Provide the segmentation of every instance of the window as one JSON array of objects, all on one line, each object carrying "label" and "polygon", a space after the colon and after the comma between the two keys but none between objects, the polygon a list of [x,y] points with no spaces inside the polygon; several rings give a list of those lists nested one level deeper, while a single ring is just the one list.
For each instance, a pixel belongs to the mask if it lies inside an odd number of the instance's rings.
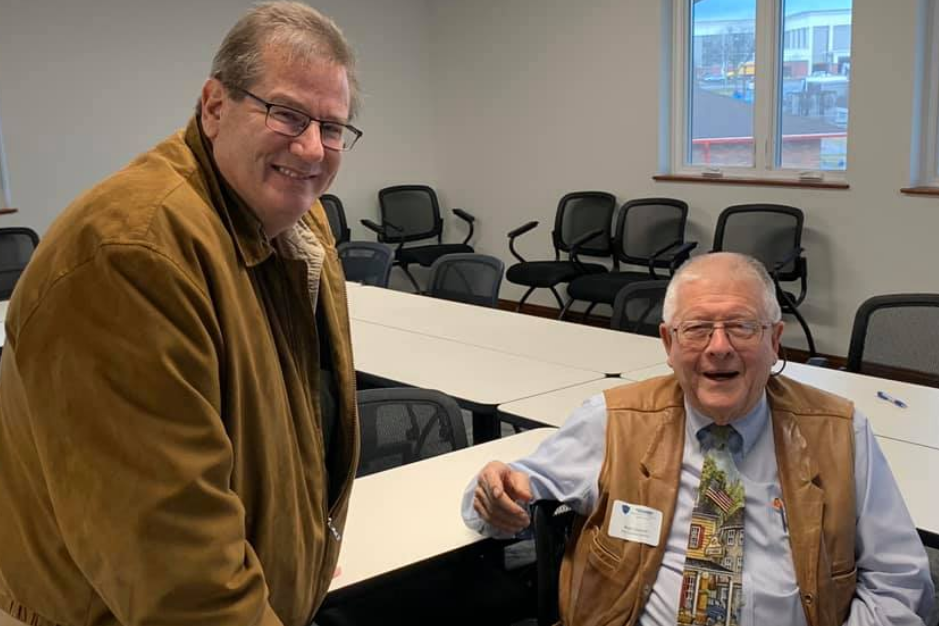
[{"label": "window", "polygon": [[692,524],[690,533],[689,548],[693,549],[697,549],[701,546],[702,534],[702,527],[697,524]]},{"label": "window", "polygon": [[839,179],[846,168],[851,66],[852,0],[675,0],[675,55],[674,79],[672,168],[674,173],[703,173],[782,178],[794,178],[807,171],[827,171],[827,177]]},{"label": "window", "polygon": [[6,159],[3,145],[2,134],[2,124],[0,124],[0,207],[11,207],[12,203]]},{"label": "window", "polygon": [[919,53],[921,57],[922,71],[918,87],[920,92],[915,97],[918,114],[914,116],[913,162],[917,164],[913,169],[912,178],[915,185],[937,188],[940,166],[938,154],[938,0],[926,0],[924,26],[919,45]]}]

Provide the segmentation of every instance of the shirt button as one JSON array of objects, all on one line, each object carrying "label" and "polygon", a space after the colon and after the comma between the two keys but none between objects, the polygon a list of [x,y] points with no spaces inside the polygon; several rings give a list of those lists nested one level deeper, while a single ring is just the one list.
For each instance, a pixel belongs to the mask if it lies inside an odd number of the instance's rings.
[{"label": "shirt button", "polygon": [[802,596],[803,601],[806,605],[810,605],[813,604],[814,600],[814,595],[810,593],[807,593]]}]

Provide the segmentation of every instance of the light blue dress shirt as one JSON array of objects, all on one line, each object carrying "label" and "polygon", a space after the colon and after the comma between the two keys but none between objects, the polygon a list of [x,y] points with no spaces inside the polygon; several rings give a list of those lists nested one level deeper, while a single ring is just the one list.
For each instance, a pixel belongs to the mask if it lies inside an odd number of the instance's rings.
[{"label": "light blue dress shirt", "polygon": [[[933,592],[926,555],[893,477],[865,416],[854,412],[855,455],[857,590],[846,625],[855,626],[901,626],[921,624],[932,608]],[[774,498],[782,498],[768,404],[765,396],[750,413],[732,424],[743,437],[743,449],[733,456],[744,481],[746,495],[742,626],[805,625],[784,516],[773,505]],[[598,478],[604,457],[607,417],[605,399],[602,393],[587,400],[556,433],[544,441],[532,455],[509,465],[530,475],[533,498],[564,501],[582,516],[593,512],[598,498]],[[675,626],[692,512],[700,480],[703,457],[695,434],[712,422],[686,404],[686,431],[678,499],[661,567],[639,623],[643,626]],[[472,508],[475,479],[465,490],[461,511],[467,526],[489,536],[507,536],[486,525]]]}]

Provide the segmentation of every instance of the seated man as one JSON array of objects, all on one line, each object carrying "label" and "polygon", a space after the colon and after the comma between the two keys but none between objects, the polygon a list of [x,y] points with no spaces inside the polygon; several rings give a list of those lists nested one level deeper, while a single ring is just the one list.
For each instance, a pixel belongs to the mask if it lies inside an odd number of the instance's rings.
[{"label": "seated man", "polygon": [[495,461],[486,465],[464,495],[463,516],[469,527],[494,536],[516,533],[530,525],[526,502],[552,498],[570,505],[581,517],[563,561],[560,576],[560,613],[565,626],[605,624],[656,626],[683,624],[764,625],[918,624],[931,607],[932,591],[926,556],[897,487],[868,422],[849,401],[771,373],[783,328],[773,283],[761,263],[743,255],[718,253],[692,259],[677,272],[667,290],[660,333],[674,374],[612,389],[585,402],[563,427],[530,456],[509,466]]}]

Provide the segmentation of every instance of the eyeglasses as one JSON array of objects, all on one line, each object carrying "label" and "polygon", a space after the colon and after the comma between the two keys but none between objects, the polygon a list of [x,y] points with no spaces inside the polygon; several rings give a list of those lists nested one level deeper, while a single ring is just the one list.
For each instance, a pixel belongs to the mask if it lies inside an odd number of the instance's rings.
[{"label": "eyeglasses", "polygon": [[732,320],[721,322],[690,320],[681,323],[671,329],[682,347],[690,349],[703,349],[708,345],[715,330],[721,328],[735,348],[750,347],[756,345],[761,341],[764,330],[770,328],[771,324],[753,320]]},{"label": "eyeglasses", "polygon": [[347,151],[351,150],[363,133],[358,129],[351,125],[338,122],[316,119],[301,111],[287,106],[269,102],[244,89],[236,88],[235,90],[241,92],[262,105],[266,108],[266,127],[275,132],[290,137],[298,137],[304,133],[312,122],[318,123],[321,142],[324,148],[337,151]]}]

